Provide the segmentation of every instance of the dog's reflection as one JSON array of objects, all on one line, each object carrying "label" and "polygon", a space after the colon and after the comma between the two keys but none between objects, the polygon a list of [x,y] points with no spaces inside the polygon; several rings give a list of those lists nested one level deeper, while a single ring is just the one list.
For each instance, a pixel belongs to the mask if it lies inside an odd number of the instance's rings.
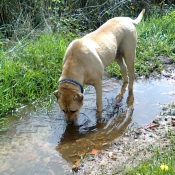
[{"label": "dog's reflection", "polygon": [[[124,83],[121,88],[120,93],[117,95],[116,99],[118,103],[122,101],[120,100],[122,100],[124,95],[126,91],[126,88],[128,84],[126,83]],[[126,101],[127,107],[128,107],[132,106],[134,101],[134,97],[133,90],[129,90],[128,92],[128,96]]]},{"label": "dog's reflection", "polygon": [[[74,163],[83,156],[87,153],[89,153],[94,149],[99,150],[103,149],[107,149],[112,141],[121,136],[126,130],[126,129],[131,122],[134,108],[133,107],[134,98],[133,91],[129,91],[128,96],[126,102],[127,106],[118,116],[116,113],[116,108],[113,109],[113,111],[112,116],[109,117],[107,121],[103,123],[103,122],[98,123],[94,126],[90,127],[86,134],[81,134],[80,129],[80,127],[72,125],[68,125],[60,144],[56,147],[56,149],[62,156],[66,160],[71,163]],[[120,99],[121,101],[126,90],[126,86],[124,85],[123,85],[120,92]],[[93,116],[88,116],[91,117]]]}]

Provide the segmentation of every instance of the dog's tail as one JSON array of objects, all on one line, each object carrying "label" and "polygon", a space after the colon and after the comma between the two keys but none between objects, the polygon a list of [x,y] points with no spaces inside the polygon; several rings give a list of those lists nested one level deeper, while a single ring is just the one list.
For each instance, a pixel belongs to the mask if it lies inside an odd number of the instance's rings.
[{"label": "dog's tail", "polygon": [[140,13],[138,17],[134,20],[132,20],[132,23],[136,25],[139,23],[140,23],[141,20],[145,12],[145,9],[143,9]]}]

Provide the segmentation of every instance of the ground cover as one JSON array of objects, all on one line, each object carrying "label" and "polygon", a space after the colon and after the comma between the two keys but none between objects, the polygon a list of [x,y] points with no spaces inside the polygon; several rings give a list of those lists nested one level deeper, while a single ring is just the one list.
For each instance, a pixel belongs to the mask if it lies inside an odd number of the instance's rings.
[{"label": "ground cover", "polygon": [[12,112],[23,103],[43,100],[45,97],[48,101],[51,97],[53,92],[57,85],[58,78],[60,74],[61,70],[62,59],[70,38],[71,40],[71,34],[65,38],[63,34],[56,35],[48,34],[43,34],[36,39],[17,44],[18,45],[4,51],[1,51],[0,66],[0,85],[1,89],[0,94],[0,118],[7,112]]}]

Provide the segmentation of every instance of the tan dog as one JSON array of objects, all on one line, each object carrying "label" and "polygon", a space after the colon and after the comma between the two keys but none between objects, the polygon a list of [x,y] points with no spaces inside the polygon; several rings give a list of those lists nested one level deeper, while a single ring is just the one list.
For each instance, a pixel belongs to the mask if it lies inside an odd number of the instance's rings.
[{"label": "tan dog", "polygon": [[129,83],[128,87],[131,91],[133,88],[133,82],[135,77],[134,68],[134,64],[136,48],[137,34],[136,30],[134,25],[139,23],[141,20],[145,11],[146,10],[142,10],[138,17],[134,20],[128,17],[119,17],[113,18],[109,20],[96,30],[86,35],[80,39],[77,39],[70,43],[65,54],[63,61],[63,70],[59,82],[58,91],[57,89],[54,93],[57,98],[58,103],[61,109],[65,113],[67,121],[71,122],[77,119],[78,113],[80,109],[83,104],[83,84],[93,85],[96,90],[96,94],[97,116],[101,116],[103,108],[102,103],[102,77],[104,70],[111,62],[115,60],[119,64],[123,78],[123,83],[128,83],[127,71],[128,69]]}]

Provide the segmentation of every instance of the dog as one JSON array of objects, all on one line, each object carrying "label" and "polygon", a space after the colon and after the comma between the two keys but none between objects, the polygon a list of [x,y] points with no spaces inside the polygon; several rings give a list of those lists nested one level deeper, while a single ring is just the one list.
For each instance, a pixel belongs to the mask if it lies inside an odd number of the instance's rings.
[{"label": "dog", "polygon": [[135,78],[134,65],[136,48],[137,36],[135,25],[140,22],[146,9],[143,9],[137,18],[134,20],[128,17],[117,17],[110,19],[101,26],[96,30],[90,33],[79,39],[72,41],[69,45],[66,51],[63,61],[62,73],[59,80],[58,90],[55,91],[54,94],[61,109],[65,113],[66,119],[69,124],[75,121],[83,104],[83,85],[85,84],[94,86],[96,91],[96,95],[97,117],[101,116],[103,108],[102,101],[102,77],[105,67],[109,66],[109,64],[115,60],[120,67],[123,79],[123,83],[128,83],[128,76],[129,80],[128,88],[131,92],[133,88],[133,83]]}]

